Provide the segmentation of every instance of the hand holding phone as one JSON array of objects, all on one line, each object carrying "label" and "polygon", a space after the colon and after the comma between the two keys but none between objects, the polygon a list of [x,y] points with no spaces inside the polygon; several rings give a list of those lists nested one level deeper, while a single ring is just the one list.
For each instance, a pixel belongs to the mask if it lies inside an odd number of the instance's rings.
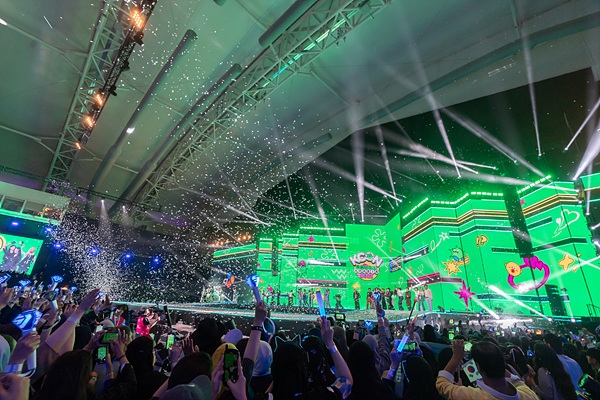
[{"label": "hand holding phone", "polygon": [[239,376],[238,361],[239,355],[239,351],[235,348],[230,348],[227,344],[224,355],[223,368],[223,382],[226,386],[228,381],[237,382]]}]

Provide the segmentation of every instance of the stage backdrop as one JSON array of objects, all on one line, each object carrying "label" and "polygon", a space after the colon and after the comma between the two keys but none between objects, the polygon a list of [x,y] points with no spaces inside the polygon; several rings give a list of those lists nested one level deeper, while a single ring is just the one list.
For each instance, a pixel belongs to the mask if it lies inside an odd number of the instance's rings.
[{"label": "stage backdrop", "polygon": [[[367,289],[376,287],[411,289],[427,284],[432,289],[434,310],[440,307],[445,309],[513,313],[574,317],[590,315],[591,308],[600,306],[600,294],[592,285],[600,280],[600,269],[597,255],[586,220],[581,195],[571,182],[538,182],[538,185],[522,188],[509,200],[500,192],[469,192],[457,199],[440,201],[425,199],[411,209],[394,216],[385,226],[350,224],[341,227],[305,226],[277,237],[260,237],[252,252],[248,246],[243,248],[261,279],[261,286],[279,289],[283,295],[292,290],[297,297],[297,288],[330,288],[332,306],[334,295],[340,293],[345,308],[354,308],[353,293],[356,288],[360,293],[360,306],[365,309]],[[236,249],[215,251],[215,266],[226,273],[223,263]],[[280,302],[287,305],[287,297]]]}]

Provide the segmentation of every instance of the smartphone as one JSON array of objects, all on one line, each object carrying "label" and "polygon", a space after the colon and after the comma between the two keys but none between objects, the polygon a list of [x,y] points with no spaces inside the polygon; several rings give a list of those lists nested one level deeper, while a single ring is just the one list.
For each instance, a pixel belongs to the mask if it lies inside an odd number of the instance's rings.
[{"label": "smartphone", "polygon": [[404,352],[417,352],[417,346],[416,342],[412,342],[412,341],[406,343],[403,349]]},{"label": "smartphone", "polygon": [[105,346],[101,346],[97,348],[97,351],[96,362],[100,364],[105,362],[107,354],[107,347]]},{"label": "smartphone", "polygon": [[346,317],[344,313],[335,313],[334,315],[334,319],[338,321],[345,321],[346,319]]},{"label": "smartphone", "polygon": [[118,331],[114,328],[109,328],[103,335],[99,342],[102,344],[109,344],[110,340],[112,339],[117,340],[118,338]]},{"label": "smartphone", "polygon": [[175,339],[175,335],[173,334],[168,334],[166,340],[165,348],[167,349],[171,349],[173,346]]},{"label": "smartphone", "polygon": [[238,349],[226,347],[224,355],[224,360],[223,367],[224,371],[223,378],[224,385],[228,381],[237,382],[239,374],[238,367],[238,363],[239,353]]}]

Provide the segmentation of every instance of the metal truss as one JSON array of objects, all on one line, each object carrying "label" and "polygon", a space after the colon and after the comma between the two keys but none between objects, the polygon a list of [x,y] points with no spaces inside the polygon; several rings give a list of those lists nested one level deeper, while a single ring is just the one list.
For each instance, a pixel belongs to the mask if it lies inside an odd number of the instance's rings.
[{"label": "metal truss", "polygon": [[[370,19],[389,4],[392,0],[320,0],[311,8],[255,59],[221,97],[216,100],[206,112],[202,114],[186,128],[186,137],[166,158],[138,194],[136,203],[152,208],[158,204],[160,192],[176,183],[177,179],[193,164],[202,157],[203,151],[211,144],[221,139],[239,118],[262,101],[292,76],[310,64],[328,48],[342,40],[349,32],[364,22]],[[139,209],[134,215],[136,221],[148,220]]]},{"label": "metal truss", "polygon": [[44,185],[44,190],[50,190],[54,189],[47,183],[54,181],[68,181],[72,166],[82,145],[86,142],[109,96],[115,95],[116,83],[122,71],[127,68],[128,59],[136,42],[134,38],[144,28],[137,28],[130,20],[133,10],[138,9],[145,20],[143,25],[153,10],[156,1],[142,0],[138,2],[121,0],[104,0],[92,39],[70,107],[62,129]]}]

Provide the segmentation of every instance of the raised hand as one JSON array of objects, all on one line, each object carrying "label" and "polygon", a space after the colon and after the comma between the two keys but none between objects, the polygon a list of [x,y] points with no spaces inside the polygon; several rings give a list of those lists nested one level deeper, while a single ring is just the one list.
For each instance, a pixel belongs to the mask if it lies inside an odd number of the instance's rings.
[{"label": "raised hand", "polygon": [[324,343],[328,348],[334,345],[333,336],[333,331],[331,328],[330,321],[325,317],[321,317],[321,335]]},{"label": "raised hand", "polygon": [[4,374],[0,379],[0,400],[27,400],[29,397],[29,392],[30,382],[29,378],[21,377],[15,374]]},{"label": "raised hand", "polygon": [[14,293],[14,289],[3,286],[0,286],[0,309],[2,309],[8,305],[11,301],[13,297]]},{"label": "raised hand", "polygon": [[267,316],[267,309],[266,304],[262,301],[256,303],[254,322],[254,326],[262,326]]},{"label": "raised hand", "polygon": [[184,338],[182,342],[182,349],[185,356],[189,355],[196,352],[200,352],[198,346],[195,346],[193,340],[190,338]]},{"label": "raised hand", "polygon": [[34,351],[39,347],[40,343],[40,337],[34,329],[26,335],[22,337],[18,341],[16,346],[9,359],[8,364],[23,364],[27,359],[30,355]]}]

